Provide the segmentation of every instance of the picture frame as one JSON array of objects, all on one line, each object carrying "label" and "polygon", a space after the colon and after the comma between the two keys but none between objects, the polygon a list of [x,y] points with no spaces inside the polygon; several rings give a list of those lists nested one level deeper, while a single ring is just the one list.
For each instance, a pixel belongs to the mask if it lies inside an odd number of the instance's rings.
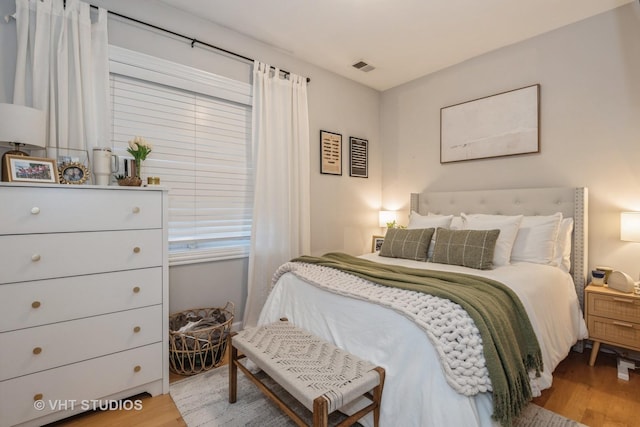
[{"label": "picture frame", "polygon": [[350,137],[350,166],[349,170],[352,177],[368,178],[368,140],[354,137]]},{"label": "picture frame", "polygon": [[342,135],[338,133],[321,130],[320,133],[320,149],[321,171],[322,174],[336,175],[342,175]]},{"label": "picture frame", "polygon": [[454,162],[510,156],[540,152],[540,84],[525,87],[441,108],[441,136],[441,164]]},{"label": "picture frame", "polygon": [[85,183],[89,179],[90,173],[87,167],[83,163],[79,162],[66,162],[58,167],[59,180],[61,184],[81,185]]},{"label": "picture frame", "polygon": [[376,235],[375,234],[372,238],[372,252],[376,252],[380,250],[384,241],[384,236]]},{"label": "picture frame", "polygon": [[4,156],[5,162],[3,166],[3,180],[10,182],[49,183],[54,184],[59,184],[58,172],[55,159],[8,154]]}]

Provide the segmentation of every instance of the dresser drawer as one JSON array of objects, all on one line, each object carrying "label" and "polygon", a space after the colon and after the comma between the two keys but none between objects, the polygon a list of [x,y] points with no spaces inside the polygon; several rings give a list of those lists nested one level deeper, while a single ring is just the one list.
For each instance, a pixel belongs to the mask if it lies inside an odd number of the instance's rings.
[{"label": "dresser drawer", "polygon": [[604,294],[594,293],[592,292],[588,294],[587,311],[591,315],[640,323],[640,299],[629,296]]},{"label": "dresser drawer", "polygon": [[3,332],[58,322],[148,306],[162,303],[162,267],[150,268],[82,276],[0,285],[0,312],[4,318],[0,325],[0,332]]},{"label": "dresser drawer", "polygon": [[[75,400],[77,405],[85,401],[102,398],[109,395],[143,385],[162,378],[163,374],[162,358],[162,344],[158,343],[127,351],[21,377],[6,381],[0,382],[0,426],[4,427],[42,417],[55,411],[50,404],[61,401],[67,402]],[[39,394],[45,405],[44,410],[35,410],[33,398]]]},{"label": "dresser drawer", "polygon": [[162,228],[162,201],[161,192],[136,189],[129,190],[121,189],[105,189],[70,187],[31,188],[2,186],[0,190],[0,202],[3,218],[0,222],[0,234],[17,234],[105,230]]},{"label": "dresser drawer", "polygon": [[0,283],[9,283],[80,275],[159,266],[163,264],[163,250],[164,246],[162,230],[132,230],[126,231],[39,234],[0,236],[0,258],[5,266],[0,272]]},{"label": "dresser drawer", "polygon": [[619,345],[629,349],[640,350],[640,323],[635,323],[589,315],[588,318],[589,339],[605,342],[614,345]]},{"label": "dresser drawer", "polygon": [[3,333],[0,334],[0,381],[60,366],[157,342],[162,341],[162,306],[158,305],[138,309],[58,323]]}]

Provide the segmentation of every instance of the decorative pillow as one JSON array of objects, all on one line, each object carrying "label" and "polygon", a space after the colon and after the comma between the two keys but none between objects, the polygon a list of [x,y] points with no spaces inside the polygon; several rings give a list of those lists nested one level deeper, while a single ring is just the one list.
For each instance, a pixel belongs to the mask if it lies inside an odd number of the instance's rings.
[{"label": "decorative pillow", "polygon": [[461,213],[463,224],[463,229],[468,230],[486,230],[499,229],[500,233],[495,248],[493,262],[494,266],[508,265],[511,257],[512,249],[523,215],[512,216],[480,214],[469,214]]},{"label": "decorative pillow", "polygon": [[428,248],[435,228],[417,229],[401,229],[391,228],[387,230],[379,255],[385,257],[410,259],[420,261],[426,261]]},{"label": "decorative pillow", "polygon": [[571,265],[572,235],[574,224],[573,218],[563,218],[560,224],[558,236],[555,246],[554,264],[557,265],[566,272],[570,272]]},{"label": "decorative pillow", "polygon": [[[434,215],[430,214],[426,216],[421,215],[412,210],[409,219],[408,229],[429,228],[449,228],[453,215]],[[431,259],[433,255],[433,250],[437,231],[436,231],[432,237],[428,250],[427,258]]]},{"label": "decorative pillow", "polygon": [[496,243],[501,230],[497,229],[489,230],[450,230],[441,228],[438,229],[433,258],[433,263],[449,264],[484,270],[492,268]]},{"label": "decorative pillow", "polygon": [[554,264],[554,259],[555,247],[562,218],[562,213],[559,212],[549,216],[524,216],[520,225],[511,253],[511,261],[521,261],[542,264]]}]

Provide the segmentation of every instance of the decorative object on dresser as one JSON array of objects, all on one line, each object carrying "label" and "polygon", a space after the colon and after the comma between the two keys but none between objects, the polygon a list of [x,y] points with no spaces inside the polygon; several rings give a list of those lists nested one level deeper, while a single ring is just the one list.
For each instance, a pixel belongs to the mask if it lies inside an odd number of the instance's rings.
[{"label": "decorative object on dresser", "polygon": [[160,188],[138,190],[114,187],[58,186],[54,187],[30,184],[0,183],[0,257],[3,261],[0,288],[0,426],[27,425],[43,425],[88,409],[79,403],[84,401],[121,399],[145,392],[155,395],[168,392],[168,325],[167,192]]},{"label": "decorative object on dresser", "polygon": [[21,105],[13,104],[0,103],[0,142],[9,143],[14,149],[4,153],[0,167],[2,168],[2,181],[9,181],[9,175],[7,169],[6,163],[8,155],[19,156],[28,156],[29,154],[24,152],[19,149],[20,146],[25,146],[29,148],[44,148],[46,143],[45,136],[45,114],[43,111]]},{"label": "decorative object on dresser", "polygon": [[141,178],[135,176],[131,176],[117,175],[116,178],[117,182],[119,186],[141,186],[142,182]]},{"label": "decorative object on dresser", "polygon": [[595,286],[591,284],[585,288],[585,314],[589,335],[589,339],[593,341],[593,345],[589,365],[594,366],[601,343],[612,345],[640,352],[640,296],[617,291],[605,286]]},{"label": "decorative object on dresser", "polygon": [[111,179],[111,175],[117,173],[119,170],[119,156],[113,154],[111,148],[107,147],[99,147],[93,149],[93,174],[95,178],[94,183],[97,185],[109,185]]},{"label": "decorative object on dresser", "polygon": [[136,136],[128,142],[127,152],[133,156],[135,168],[132,172],[131,176],[134,176],[141,180],[142,161],[146,160],[146,159],[151,152],[153,147],[150,143],[140,136]]},{"label": "decorative object on dresser", "polygon": [[4,158],[3,173],[6,173],[6,178],[2,181],[15,182],[48,183],[55,184],[59,182],[59,173],[54,159],[33,157],[29,156],[13,155],[6,155]]},{"label": "decorative object on dresser", "polygon": [[87,167],[83,164],[79,162],[70,162],[58,166],[58,170],[59,178],[61,184],[67,184],[80,185],[86,183],[89,178],[90,173]]}]

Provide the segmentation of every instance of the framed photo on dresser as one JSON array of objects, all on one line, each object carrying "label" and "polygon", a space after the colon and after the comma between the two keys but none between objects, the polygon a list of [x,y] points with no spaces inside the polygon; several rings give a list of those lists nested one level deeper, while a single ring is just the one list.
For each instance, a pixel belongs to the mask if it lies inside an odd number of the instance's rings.
[{"label": "framed photo on dresser", "polygon": [[59,184],[58,171],[55,159],[15,155],[9,154],[4,157],[3,172],[3,181],[14,182],[48,183]]}]

